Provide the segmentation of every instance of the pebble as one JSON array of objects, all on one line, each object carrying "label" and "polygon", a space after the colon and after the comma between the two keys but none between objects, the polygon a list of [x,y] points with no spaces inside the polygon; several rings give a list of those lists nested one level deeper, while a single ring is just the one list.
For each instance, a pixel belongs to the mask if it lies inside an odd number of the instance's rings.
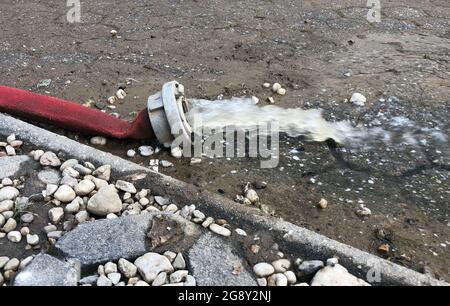
[{"label": "pebble", "polygon": [[92,170],[87,167],[84,166],[79,164],[77,164],[72,167],[74,169],[80,174],[84,176],[89,175],[92,173]]},{"label": "pebble", "polygon": [[184,283],[184,286],[189,286],[191,287],[196,286],[196,281],[194,277],[190,275],[188,275],[187,274],[186,279]]},{"label": "pebble", "polygon": [[270,83],[266,83],[268,82],[264,83],[263,84],[264,89],[265,88],[269,88],[270,87]]},{"label": "pebble", "polygon": [[57,227],[55,225],[49,224],[51,225],[48,225],[43,228],[45,233],[47,234],[49,233],[57,230]]},{"label": "pebble", "polygon": [[139,281],[138,280],[134,286],[150,286],[147,282],[140,280]]},{"label": "pebble", "polygon": [[184,281],[187,276],[190,273],[186,270],[179,270],[172,273],[169,278],[170,278],[170,283],[178,283]]},{"label": "pebble", "polygon": [[47,151],[41,156],[39,161],[42,166],[47,166],[56,167],[61,165],[61,161],[59,159],[56,155],[56,154],[50,151]]},{"label": "pebble", "polygon": [[356,210],[356,214],[359,216],[363,217],[367,217],[371,215],[372,213],[370,209],[364,206],[364,204],[360,204],[358,209]]},{"label": "pebble", "polygon": [[9,218],[4,225],[2,229],[3,232],[8,233],[12,231],[17,227],[17,223],[15,219],[11,218]]},{"label": "pebble", "polygon": [[116,96],[119,100],[123,100],[126,96],[127,95],[125,91],[122,89],[120,89],[116,91]]},{"label": "pebble", "polygon": [[48,184],[46,185],[45,196],[52,196],[58,189],[58,185],[52,184]]},{"label": "pebble", "polygon": [[0,268],[1,270],[10,259],[9,257],[5,256],[0,256]]},{"label": "pebble", "polygon": [[178,207],[174,204],[170,204],[166,207],[165,211],[173,213],[173,214],[177,212],[178,211]]},{"label": "pebble", "polygon": [[18,195],[19,197],[19,192],[15,187],[7,186],[0,189],[0,202],[2,202],[6,200],[14,200]]},{"label": "pebble", "polygon": [[107,276],[111,281],[113,285],[115,285],[119,283],[121,278],[121,275],[122,274],[114,272],[116,273],[111,273],[107,274]]},{"label": "pebble", "polygon": [[87,206],[87,210],[91,213],[101,216],[105,216],[111,213],[119,213],[122,209],[122,203],[116,189],[113,185],[109,185],[99,189],[97,193],[89,199]]},{"label": "pebble", "polygon": [[160,163],[160,165],[164,168],[172,167],[175,165],[169,161],[165,160],[161,160]]},{"label": "pebble", "polygon": [[63,176],[60,183],[62,184],[60,185],[66,185],[72,188],[75,187],[78,182],[77,179],[74,178],[66,175],[67,176]]},{"label": "pebble", "polygon": [[116,96],[109,96],[107,100],[109,104],[114,104],[116,102],[117,98]]},{"label": "pebble", "polygon": [[74,198],[75,200],[76,195],[75,191],[69,186],[65,185],[61,185],[58,189],[54,194],[55,199],[56,199],[64,203],[66,203],[71,202]]},{"label": "pebble", "polygon": [[206,218],[205,214],[202,212],[198,210],[194,210],[193,212],[193,216],[196,218],[203,220]]},{"label": "pebble", "polygon": [[73,168],[71,167],[69,167],[67,168],[62,171],[62,175],[65,176],[69,176],[73,178],[78,178],[80,175],[80,173]]},{"label": "pebble", "polygon": [[95,185],[95,189],[98,190],[103,187],[108,186],[109,184],[106,180],[98,178],[92,177],[92,181],[93,181]]},{"label": "pebble", "polygon": [[20,263],[19,259],[15,258],[11,258],[13,259],[8,260],[4,266],[4,268],[3,266],[4,271],[10,270],[14,271],[17,270],[20,264]]},{"label": "pebble", "polygon": [[311,282],[311,286],[371,286],[363,280],[356,277],[349,273],[343,266],[337,264],[333,266],[327,266],[323,268],[318,272],[315,275]]},{"label": "pebble", "polygon": [[1,214],[3,215],[5,219],[9,219],[13,217],[14,215],[14,211],[5,211]]},{"label": "pebble", "polygon": [[128,192],[133,194],[137,192],[137,191],[134,185],[131,183],[121,180],[117,180],[115,185],[117,189],[121,190],[125,192]]},{"label": "pebble", "polygon": [[80,201],[78,201],[82,198],[75,198],[73,201],[65,206],[64,210],[66,213],[73,214],[77,213],[80,209]]},{"label": "pebble", "polygon": [[14,148],[18,148],[18,147],[22,146],[23,142],[19,140],[14,140],[16,141],[12,141],[10,144],[10,146]]},{"label": "pebble", "polygon": [[168,281],[168,277],[166,272],[160,272],[152,283],[152,286],[161,286],[167,283]]},{"label": "pebble", "polygon": [[174,261],[177,255],[178,254],[171,251],[165,251],[163,255],[167,257],[171,263]]},{"label": "pebble", "polygon": [[281,88],[283,87],[278,83],[274,83],[272,86],[272,91],[274,92],[276,92]]},{"label": "pebble", "polygon": [[267,100],[270,104],[274,104],[275,102],[274,98],[272,97],[268,97]]},{"label": "pebble", "polygon": [[17,243],[21,241],[22,237],[21,233],[18,231],[10,231],[7,235],[8,240],[9,240],[14,243]]},{"label": "pebble", "polygon": [[16,138],[15,134],[12,134],[8,136],[6,140],[8,142],[6,143],[12,144],[10,143],[16,140]]},{"label": "pebble", "polygon": [[155,196],[154,198],[157,204],[159,204],[161,206],[168,205],[169,203],[169,199],[161,196]]},{"label": "pebble", "polygon": [[5,147],[6,151],[6,152],[8,156],[14,156],[16,155],[16,151],[15,150],[12,146],[9,145]]},{"label": "pebble", "polygon": [[6,221],[6,219],[1,213],[0,215],[0,228],[4,226],[3,225],[5,224]]},{"label": "pebble", "polygon": [[29,265],[34,258],[34,256],[32,255],[25,258],[26,259],[21,260],[19,267],[19,271],[20,270],[24,269],[27,265]]},{"label": "pebble", "polygon": [[119,270],[117,270],[117,265],[115,263],[111,262],[107,262],[104,266],[104,273],[107,275],[111,273],[115,273]]},{"label": "pebble", "polygon": [[92,174],[98,178],[101,179],[108,181],[110,180],[111,170],[111,165],[103,165],[95,170]]},{"label": "pebble", "polygon": [[353,93],[350,99],[350,102],[357,106],[364,106],[367,100],[365,96],[359,93]]},{"label": "pebble", "polygon": [[311,275],[315,273],[319,270],[324,267],[324,263],[322,261],[318,260],[313,260],[309,261],[303,261],[298,267],[298,269],[299,275],[303,276],[307,276]]},{"label": "pebble", "polygon": [[277,273],[283,273],[287,271],[291,266],[291,262],[287,259],[279,259],[277,260],[272,262],[272,265]]},{"label": "pebble", "polygon": [[178,253],[174,260],[172,264],[175,270],[182,270],[186,268],[186,263],[182,254],[183,253]]},{"label": "pebble", "polygon": [[253,268],[254,273],[259,277],[266,277],[273,274],[275,271],[274,267],[268,263],[261,262],[263,263],[257,263]]},{"label": "pebble", "polygon": [[145,254],[137,259],[134,263],[138,270],[140,274],[146,282],[150,283],[155,280],[155,279],[160,272],[172,273],[174,269],[173,268],[169,260],[165,256],[155,253],[150,252]]},{"label": "pebble", "polygon": [[112,284],[111,280],[104,275],[100,275],[96,282],[97,286],[112,286]]},{"label": "pebble", "polygon": [[45,152],[42,150],[36,150],[31,152],[30,153],[30,154],[33,158],[35,161],[41,160],[40,159]]},{"label": "pebble", "polygon": [[48,238],[51,239],[58,239],[62,237],[62,231],[51,231],[53,232],[49,232],[47,235]]},{"label": "pebble", "polygon": [[205,221],[202,224],[202,225],[204,228],[208,228],[210,225],[214,223],[214,219],[211,217],[207,217]]},{"label": "pebble", "polygon": [[338,258],[332,257],[334,258],[331,258],[327,259],[326,264],[328,266],[336,266],[334,265],[338,264]]},{"label": "pebble", "polygon": [[238,228],[236,229],[235,230],[235,231],[238,235],[243,236],[247,236],[247,233],[243,230],[239,228]]},{"label": "pebble", "polygon": [[0,202],[0,213],[7,211],[10,211],[14,209],[14,202],[11,200],[5,200]]},{"label": "pebble", "polygon": [[104,267],[103,265],[100,265],[97,267],[97,271],[98,275],[105,275]]},{"label": "pebble", "polygon": [[145,198],[141,198],[139,201],[139,204],[143,205],[141,206],[146,206],[150,204],[150,203],[149,199]]},{"label": "pebble", "polygon": [[90,180],[85,179],[81,181],[73,188],[76,194],[76,195],[81,196],[87,195],[92,192],[95,188],[96,187],[94,183]]},{"label": "pebble", "polygon": [[245,192],[245,196],[251,203],[255,203],[259,201],[259,197],[257,193],[254,189],[249,189]]},{"label": "pebble", "polygon": [[138,149],[139,152],[141,156],[146,157],[150,156],[155,153],[154,152],[153,148],[150,146],[140,146]]},{"label": "pebble", "polygon": [[127,278],[131,278],[136,276],[137,272],[137,268],[134,264],[123,258],[120,258],[118,262],[118,268],[121,273]]},{"label": "pebble", "polygon": [[127,157],[131,158],[135,157],[136,153],[136,151],[132,149],[128,150],[126,154],[127,156]]},{"label": "pebble", "polygon": [[60,167],[60,171],[62,171],[67,168],[72,167],[72,168],[76,165],[78,164],[78,160],[74,159],[70,159],[62,163],[62,165]]},{"label": "pebble", "polygon": [[194,164],[198,164],[202,162],[202,159],[200,158],[191,158],[190,164],[192,165]]},{"label": "pebble", "polygon": [[117,215],[113,213],[109,213],[106,217],[106,219],[115,219],[119,217]]},{"label": "pebble", "polygon": [[33,235],[29,234],[27,236],[26,234],[26,239],[28,244],[34,246],[38,244],[39,242],[39,236],[36,234]]},{"label": "pebble", "polygon": [[20,230],[21,235],[24,236],[28,236],[26,235],[30,234],[30,229],[27,227],[22,227]]},{"label": "pebble", "polygon": [[381,244],[383,245],[379,246],[378,251],[379,252],[382,254],[386,255],[389,254],[390,248],[391,247],[387,244]]},{"label": "pebble", "polygon": [[267,286],[267,279],[265,278],[257,278],[258,287],[259,286]]},{"label": "pebble", "polygon": [[280,88],[276,91],[277,93],[277,94],[281,95],[285,95],[286,93],[286,89],[282,88]]},{"label": "pebble", "polygon": [[217,234],[227,237],[231,235],[231,231],[224,227],[214,223],[210,225],[209,228],[211,231]]},{"label": "pebble", "polygon": [[297,278],[294,272],[292,271],[288,271],[284,272],[284,274],[286,277],[289,284],[291,284],[291,285],[296,283],[297,282]]},{"label": "pebble", "polygon": [[327,208],[328,203],[326,199],[323,198],[319,201],[318,206],[319,208],[323,209]]},{"label": "pebble", "polygon": [[7,186],[11,186],[13,185],[13,181],[9,178],[4,178],[1,182],[1,183],[4,187]]},{"label": "pebble", "polygon": [[60,222],[64,216],[64,211],[62,207],[56,207],[54,208],[53,208],[48,211],[48,215],[50,220],[53,224],[56,224]]},{"label": "pebble", "polygon": [[107,141],[108,140],[104,137],[99,136],[95,136],[90,139],[90,143],[93,145],[103,146],[106,145]]},{"label": "pebble", "polygon": [[82,223],[88,220],[89,219],[89,215],[87,211],[83,210],[81,211],[80,211],[75,215],[75,219],[76,219],[78,223]]},{"label": "pebble", "polygon": [[288,281],[286,276],[282,273],[277,273],[268,277],[268,286],[286,286],[288,285]]}]

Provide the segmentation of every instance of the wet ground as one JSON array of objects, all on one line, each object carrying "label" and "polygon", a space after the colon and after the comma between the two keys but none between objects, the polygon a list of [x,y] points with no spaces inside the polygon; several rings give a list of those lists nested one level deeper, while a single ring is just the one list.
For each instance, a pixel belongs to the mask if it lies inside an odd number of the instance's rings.
[{"label": "wet ground", "polygon": [[[28,89],[84,103],[89,101],[110,113],[116,112],[130,120],[134,112],[145,107],[147,96],[159,90],[164,82],[175,79],[184,84],[189,97],[208,98],[255,95],[264,103],[270,92],[261,86],[265,82],[279,82],[287,88],[286,96],[275,96],[275,104],[285,107],[323,108],[327,118],[395,130],[395,118],[408,118],[410,122],[402,121],[418,144],[413,145],[404,139],[388,144],[378,142],[366,150],[336,147],[331,143],[308,144],[300,139],[282,138],[280,165],[274,169],[260,169],[259,160],[251,158],[231,159],[204,159],[201,164],[190,165],[190,159],[174,160],[164,151],[154,158],[171,160],[176,167],[159,170],[164,173],[233,199],[247,183],[267,182],[267,188],[257,190],[262,203],[269,206],[276,216],[356,247],[385,257],[420,271],[427,266],[439,277],[450,280],[448,247],[450,238],[449,195],[450,150],[448,143],[432,132],[440,131],[444,136],[448,135],[450,103],[449,61],[450,37],[449,25],[450,7],[447,1],[381,1],[382,15],[380,23],[367,23],[365,1],[341,1],[337,4],[321,1],[211,1],[207,7],[199,1],[123,1],[119,3],[107,1],[81,1],[81,23],[69,24],[64,17],[67,11],[64,1],[0,1],[0,84]],[[112,109],[107,108],[106,99],[123,85],[129,95]],[[135,148],[140,144],[110,141],[104,149],[124,156],[127,148]],[[344,102],[354,92],[362,92],[368,99],[365,107],[359,108]],[[373,213],[365,221],[354,213],[362,201]],[[378,254],[378,247],[385,243],[390,244],[390,253]],[[322,197],[328,200],[328,208],[321,210],[315,207]],[[38,84],[44,79],[51,79],[50,86],[42,87]],[[115,38],[109,33],[113,28],[119,33]],[[147,165],[150,158],[135,160]]]}]

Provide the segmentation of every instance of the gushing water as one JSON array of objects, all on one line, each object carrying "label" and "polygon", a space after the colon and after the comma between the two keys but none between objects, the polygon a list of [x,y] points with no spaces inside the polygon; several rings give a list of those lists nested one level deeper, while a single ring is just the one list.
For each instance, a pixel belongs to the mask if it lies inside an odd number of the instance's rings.
[{"label": "gushing water", "polygon": [[360,147],[370,148],[380,143],[395,145],[404,144],[415,146],[427,145],[427,138],[442,144],[448,144],[448,128],[435,126],[436,128],[420,127],[414,122],[402,116],[393,116],[387,119],[382,113],[380,118],[384,123],[382,129],[378,117],[373,122],[372,127],[368,128],[360,125],[355,127],[348,121],[329,122],[323,118],[321,109],[282,108],[274,105],[259,106],[250,98],[233,98],[228,100],[217,100],[213,101],[201,99],[188,99],[191,109],[187,115],[187,119],[194,128],[198,127],[198,118],[200,118],[200,124],[202,128],[215,131],[222,131],[227,127],[232,127],[236,130],[249,130],[256,129],[271,122],[277,122],[279,126],[279,132],[284,133],[291,137],[304,136],[307,140],[321,142],[331,138],[340,144],[355,148]]},{"label": "gushing water", "polygon": [[351,139],[362,138],[366,132],[353,128],[348,121],[332,122],[326,121],[322,116],[322,110],[318,109],[282,108],[274,105],[260,106],[256,105],[252,99],[248,98],[233,98],[229,100],[220,100],[212,101],[200,99],[192,99],[188,100],[192,108],[188,114],[187,119],[191,125],[196,126],[196,118],[200,118],[201,127],[210,130],[220,131],[227,127],[232,127],[238,130],[252,130],[272,122],[278,122],[279,132],[285,133],[291,137],[295,137],[302,136],[311,141],[316,141],[320,142],[328,139],[332,139],[339,143],[344,144]]}]

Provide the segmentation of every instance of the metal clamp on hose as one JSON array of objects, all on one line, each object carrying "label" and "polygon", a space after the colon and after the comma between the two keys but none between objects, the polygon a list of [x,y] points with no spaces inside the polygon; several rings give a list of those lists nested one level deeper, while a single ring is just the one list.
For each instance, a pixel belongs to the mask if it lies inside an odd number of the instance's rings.
[{"label": "metal clamp on hose", "polygon": [[180,137],[184,144],[188,144],[191,145],[191,138],[192,130],[184,115],[189,111],[184,95],[184,86],[175,81],[172,81],[164,84],[161,91],[153,95],[149,96],[147,108],[150,121],[154,132],[159,142],[166,147],[170,147],[172,142],[177,138]]}]

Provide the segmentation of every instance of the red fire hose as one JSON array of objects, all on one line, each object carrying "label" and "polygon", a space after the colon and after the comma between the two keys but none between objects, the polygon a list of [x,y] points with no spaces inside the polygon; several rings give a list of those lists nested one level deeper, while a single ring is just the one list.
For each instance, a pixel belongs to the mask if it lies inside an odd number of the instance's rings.
[{"label": "red fire hose", "polygon": [[9,114],[38,122],[45,123],[69,130],[79,132],[90,135],[97,135],[112,138],[124,139],[128,138],[137,140],[154,138],[154,134],[150,122],[147,110],[145,109],[140,112],[133,122],[129,122],[119,119],[95,109],[89,108],[76,103],[23,90],[4,86],[0,86],[0,111]]}]

